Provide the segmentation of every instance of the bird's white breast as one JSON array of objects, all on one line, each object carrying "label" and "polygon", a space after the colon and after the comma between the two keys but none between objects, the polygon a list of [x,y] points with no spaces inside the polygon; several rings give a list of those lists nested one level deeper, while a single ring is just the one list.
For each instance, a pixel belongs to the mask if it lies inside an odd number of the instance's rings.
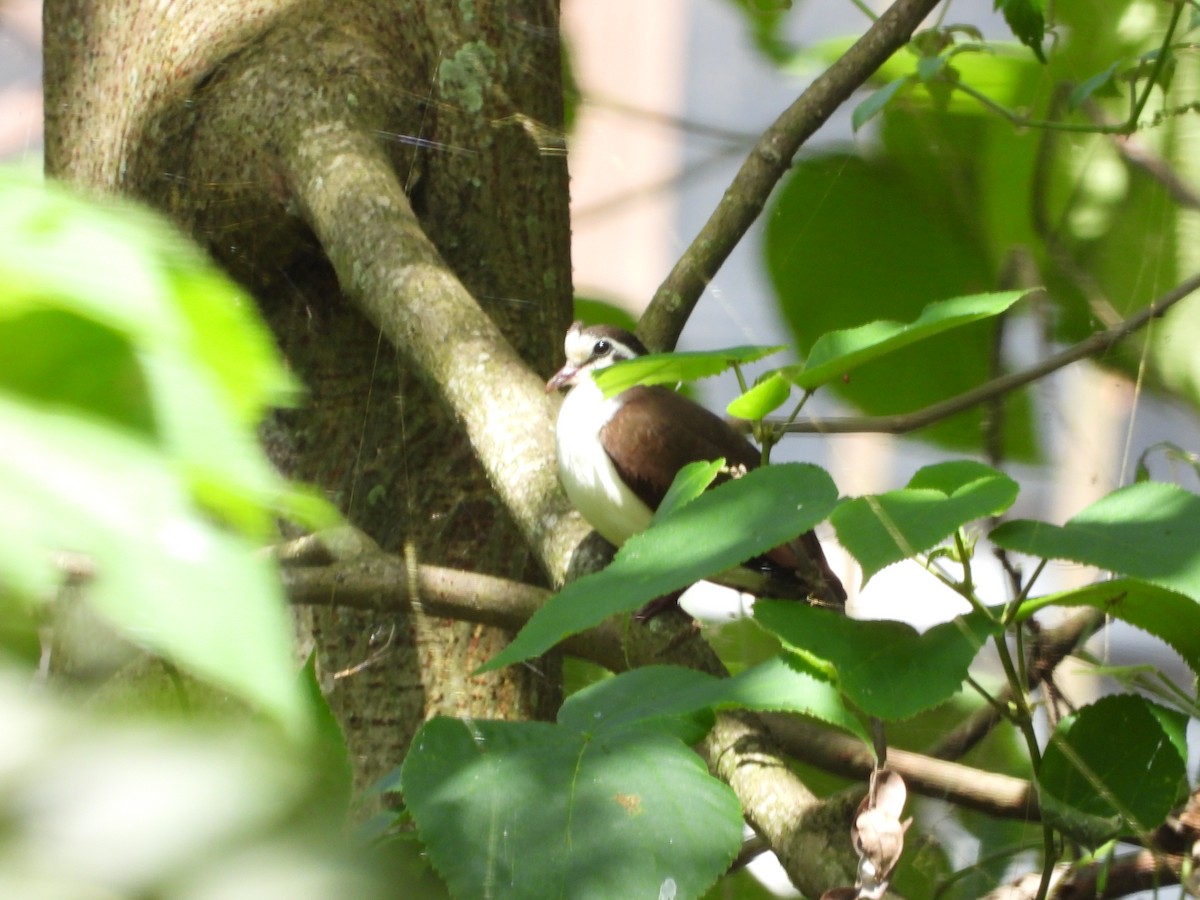
[{"label": "bird's white breast", "polygon": [[620,408],[620,397],[606,399],[590,376],[584,376],[565,398],[558,417],[556,432],[557,458],[560,478],[570,500],[592,527],[610,542],[619,546],[631,535],[643,531],[651,522],[652,512],[622,481],[601,442],[600,431]]}]

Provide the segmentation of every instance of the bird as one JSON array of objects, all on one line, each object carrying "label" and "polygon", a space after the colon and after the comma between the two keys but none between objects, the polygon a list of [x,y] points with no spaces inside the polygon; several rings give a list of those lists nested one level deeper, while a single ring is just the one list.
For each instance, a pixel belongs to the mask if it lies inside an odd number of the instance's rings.
[{"label": "bird", "polygon": [[[727,464],[713,485],[761,465],[761,452],[725,420],[679,393],[664,386],[634,385],[607,399],[591,375],[618,362],[646,355],[648,350],[634,334],[617,326],[575,322],[568,329],[564,343],[566,362],[547,382],[546,392],[567,390],[556,422],[555,439],[559,477],[568,498],[594,530],[616,547],[648,527],[678,471],[690,463],[724,458]],[[819,604],[841,608],[846,600],[845,588],[830,568],[815,534],[810,531],[749,563],[770,573],[773,581],[787,580]],[[660,611],[647,606],[643,619]]]}]

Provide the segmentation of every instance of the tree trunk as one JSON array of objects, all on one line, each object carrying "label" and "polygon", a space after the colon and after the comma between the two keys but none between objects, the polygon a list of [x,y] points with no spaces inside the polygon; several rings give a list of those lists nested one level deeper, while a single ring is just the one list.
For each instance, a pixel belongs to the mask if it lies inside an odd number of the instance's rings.
[{"label": "tree trunk", "polygon": [[[547,580],[484,472],[456,415],[433,389],[425,357],[414,366],[356,306],[356,292],[393,236],[348,209],[317,226],[313,182],[374,153],[386,164],[440,255],[528,365],[543,376],[549,372],[571,308],[567,175],[562,143],[561,74],[556,0],[521,0],[494,6],[429,0],[352,0],[334,5],[297,0],[46,0],[45,9],[46,172],[91,189],[133,196],[167,212],[253,293],[308,395],[299,408],[278,413],[264,432],[269,452],[287,474],[318,486],[386,550],[407,552],[419,560],[536,582]],[[303,611],[304,644],[316,647],[324,685],[346,731],[361,787],[400,762],[414,730],[431,714],[512,717],[543,717],[558,704],[559,679],[552,665],[514,668],[476,680],[467,674],[502,646],[508,636],[493,629],[412,615],[392,618],[334,607]],[[530,429],[543,448],[549,421],[512,422],[515,447]],[[420,303],[419,285],[396,283],[394,304]],[[470,377],[475,358],[443,361],[460,378]],[[367,151],[360,157],[322,140],[331,134]],[[304,154],[320,156],[307,173],[296,163]],[[540,473],[550,461],[536,458],[530,465]],[[379,193],[378,207],[396,206]],[[330,254],[331,242],[350,251]]]}]

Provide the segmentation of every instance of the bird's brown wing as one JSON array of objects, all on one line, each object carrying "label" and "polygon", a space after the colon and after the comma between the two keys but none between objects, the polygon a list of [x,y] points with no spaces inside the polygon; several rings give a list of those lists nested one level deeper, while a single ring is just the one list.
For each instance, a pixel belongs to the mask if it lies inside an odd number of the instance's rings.
[{"label": "bird's brown wing", "polygon": [[[601,439],[621,479],[651,510],[658,509],[678,469],[690,463],[725,458],[728,465],[753,469],[761,464],[760,452],[723,419],[672,390],[658,386],[636,386],[622,393],[622,406],[601,431]],[[846,599],[844,588],[827,563],[819,542],[811,531],[765,554],[765,559],[787,571],[805,585],[809,591],[833,605],[840,606]],[[716,483],[728,479],[722,475]]]},{"label": "bird's brown wing", "polygon": [[601,440],[621,478],[650,509],[656,509],[665,495],[677,471],[688,463],[725,458],[728,465],[755,469],[760,463],[760,452],[720,417],[670,389],[658,386],[636,386],[622,393],[622,406],[601,431]]}]

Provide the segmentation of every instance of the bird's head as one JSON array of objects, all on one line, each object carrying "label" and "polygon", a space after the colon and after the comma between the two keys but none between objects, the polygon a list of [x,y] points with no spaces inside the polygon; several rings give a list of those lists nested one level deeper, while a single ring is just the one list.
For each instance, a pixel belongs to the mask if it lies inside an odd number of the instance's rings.
[{"label": "bird's head", "polygon": [[604,325],[585,326],[581,321],[575,321],[569,329],[564,342],[566,361],[564,365],[546,384],[547,392],[573,387],[583,378],[614,363],[644,355],[648,352],[643,344],[632,333],[614,326]]}]

